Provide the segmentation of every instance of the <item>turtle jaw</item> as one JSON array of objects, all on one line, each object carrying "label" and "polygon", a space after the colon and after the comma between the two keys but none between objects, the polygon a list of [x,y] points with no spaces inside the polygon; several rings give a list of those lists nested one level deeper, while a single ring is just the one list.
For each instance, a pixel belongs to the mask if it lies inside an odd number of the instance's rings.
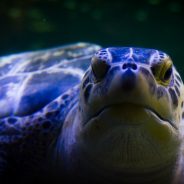
[{"label": "turtle jaw", "polygon": [[[105,140],[110,143],[111,142],[108,137],[112,137],[112,139],[117,135],[126,136],[127,132],[124,130],[131,129],[135,134],[129,133],[129,138],[134,142],[136,138],[134,134],[138,135],[141,132],[143,132],[145,139],[149,139],[153,142],[159,147],[157,151],[161,154],[165,152],[172,152],[175,148],[176,145],[180,142],[180,138],[178,134],[178,130],[171,121],[163,118],[156,112],[150,108],[140,105],[129,103],[124,103],[120,104],[111,105],[102,109],[99,113],[92,117],[83,127],[82,135],[86,136],[84,139],[88,140],[89,137],[89,143],[92,140],[96,142],[100,142]],[[141,136],[138,136],[137,139],[140,139],[140,146],[145,144],[145,140],[142,140]],[[88,143],[89,145],[93,144]],[[170,151],[167,150],[170,149]]]},{"label": "turtle jaw", "polygon": [[119,170],[124,170],[128,169],[136,171],[140,169],[150,169],[155,167],[159,167],[163,165],[176,156],[177,149],[179,144],[178,130],[176,129],[166,120],[161,119],[154,111],[143,106],[138,105],[134,104],[129,104],[121,104],[109,106],[100,111],[97,115],[90,119],[86,125],[82,129],[80,140],[82,140],[83,149],[90,154],[90,156],[97,162],[99,162],[106,167],[110,166]]},{"label": "turtle jaw", "polygon": [[[131,117],[135,117],[136,115],[139,116],[137,113],[140,109],[148,113],[145,114],[151,114],[149,115],[158,119],[158,121],[156,122],[163,124],[163,123],[167,123],[169,127],[170,125],[176,130],[178,130],[178,128],[168,117],[164,117],[158,112],[153,108],[148,106],[140,105],[133,103],[125,102],[123,103],[108,105],[102,108],[94,115],[89,119],[95,118],[99,116],[104,112],[109,109],[113,110],[114,109],[117,114],[117,118],[118,117],[124,116],[124,119],[128,119],[123,122],[128,122],[127,126],[128,125],[136,125],[141,124],[145,121],[138,122],[140,121],[134,121],[130,120]],[[83,124],[86,125],[89,121],[88,119],[88,121]],[[133,123],[130,123],[131,122]]]},{"label": "turtle jaw", "polygon": [[177,131],[178,131],[178,127],[173,123],[173,121],[163,117],[157,112],[153,109],[148,107],[149,108],[145,108],[145,109],[147,112],[148,113],[153,116],[154,116],[158,119],[159,119],[161,123],[164,122],[165,122],[169,125],[170,125]]},{"label": "turtle jaw", "polygon": [[96,114],[92,117],[87,122],[82,125],[85,132],[85,129],[94,131],[99,128],[103,130],[103,135],[106,131],[108,132],[117,127],[134,126],[139,126],[154,137],[154,138],[159,139],[164,136],[166,141],[170,139],[171,138],[172,140],[172,136],[177,137],[178,133],[178,129],[172,121],[162,116],[156,111],[152,108],[141,105],[130,103],[119,103],[121,104],[109,105],[103,108]]}]

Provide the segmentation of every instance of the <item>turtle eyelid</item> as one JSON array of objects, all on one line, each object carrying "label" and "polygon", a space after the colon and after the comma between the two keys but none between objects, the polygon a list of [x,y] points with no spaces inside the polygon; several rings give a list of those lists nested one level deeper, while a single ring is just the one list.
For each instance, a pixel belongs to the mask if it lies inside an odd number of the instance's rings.
[{"label": "turtle eyelid", "polygon": [[92,71],[94,75],[96,83],[97,82],[98,82],[103,79],[106,74],[108,71],[110,67],[110,65],[104,60],[99,59],[101,58],[94,57],[93,59],[92,57],[91,65]]}]

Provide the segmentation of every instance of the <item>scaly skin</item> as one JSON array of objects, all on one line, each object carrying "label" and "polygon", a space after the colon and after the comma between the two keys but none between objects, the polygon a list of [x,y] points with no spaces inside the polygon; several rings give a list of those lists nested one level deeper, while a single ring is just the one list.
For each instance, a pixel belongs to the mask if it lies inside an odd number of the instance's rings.
[{"label": "scaly skin", "polygon": [[[0,93],[0,181],[5,178],[10,180],[34,183],[37,178],[45,182],[62,183],[64,179],[78,183],[132,183],[163,183],[183,183],[183,145],[182,141],[183,133],[182,119],[184,115],[183,108],[183,99],[184,93],[182,81],[169,56],[159,50],[138,48],[108,48],[99,50],[100,46],[82,43],[49,50],[27,53],[0,58],[0,82],[1,86]],[[98,50],[92,58],[90,66],[83,77],[84,71],[88,67],[91,55]]]},{"label": "scaly skin", "polygon": [[181,132],[183,108],[183,83],[170,58],[168,55],[160,51],[152,49],[132,48],[106,48],[97,52],[92,59],[91,66],[86,73],[80,87],[80,96],[78,104],[75,105],[68,115],[66,119],[56,147],[58,153],[56,159],[67,172],[74,180],[110,183],[178,183],[175,181],[183,181],[181,176],[179,179],[179,169],[178,161],[181,157],[180,153],[182,133]]},{"label": "scaly skin", "polygon": [[57,138],[67,114],[76,102],[79,92],[79,84],[85,72],[89,65],[91,57],[100,47],[94,44],[84,43],[77,43],[56,48],[38,51],[16,54],[0,57],[0,183],[5,179],[9,184],[12,180],[17,183],[21,181],[26,184],[28,181],[33,184],[35,179],[48,178],[46,173],[49,168],[48,164],[52,158],[50,158],[50,152],[53,152],[52,146]]}]

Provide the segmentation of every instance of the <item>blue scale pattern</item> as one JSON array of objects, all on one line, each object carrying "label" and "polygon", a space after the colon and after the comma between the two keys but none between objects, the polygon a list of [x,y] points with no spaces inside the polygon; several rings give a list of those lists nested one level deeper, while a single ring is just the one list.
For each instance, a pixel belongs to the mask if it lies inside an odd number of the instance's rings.
[{"label": "blue scale pattern", "polygon": [[156,59],[160,59],[164,58],[165,54],[164,52],[153,49],[128,47],[111,47],[107,49],[102,49],[98,52],[96,54],[97,57],[108,62],[109,62],[109,58],[108,53],[109,51],[111,56],[112,56],[112,60],[111,61],[112,63],[123,62],[135,62],[149,64],[149,60],[152,55],[157,52],[159,56],[160,57]]},{"label": "blue scale pattern", "polygon": [[109,50],[112,56],[112,62],[115,63],[121,61],[121,62],[124,61],[132,62],[132,61],[140,63],[149,63],[149,59],[152,54],[156,52],[156,50],[152,49],[135,48],[131,48],[133,49],[133,54],[130,58],[130,48],[126,47],[122,47],[120,48],[109,48]]}]

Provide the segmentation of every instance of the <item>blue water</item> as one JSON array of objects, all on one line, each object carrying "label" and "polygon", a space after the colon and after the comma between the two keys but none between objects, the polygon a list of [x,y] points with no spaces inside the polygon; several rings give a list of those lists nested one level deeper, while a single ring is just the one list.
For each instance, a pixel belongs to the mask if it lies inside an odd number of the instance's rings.
[{"label": "blue water", "polygon": [[184,9],[182,1],[176,0],[145,0],[139,1],[131,0],[127,1],[123,0],[108,1],[104,0],[85,0],[81,1],[77,0],[28,0],[24,1],[16,0],[1,0],[0,5],[0,12],[1,34],[0,38],[1,42],[0,47],[0,55],[28,50],[36,50],[40,48],[46,48],[79,41],[85,41],[97,43],[104,46],[130,46],[154,48],[165,51],[173,58],[174,62],[180,73],[184,76],[184,67],[183,62],[184,58],[183,54],[184,32]]}]

